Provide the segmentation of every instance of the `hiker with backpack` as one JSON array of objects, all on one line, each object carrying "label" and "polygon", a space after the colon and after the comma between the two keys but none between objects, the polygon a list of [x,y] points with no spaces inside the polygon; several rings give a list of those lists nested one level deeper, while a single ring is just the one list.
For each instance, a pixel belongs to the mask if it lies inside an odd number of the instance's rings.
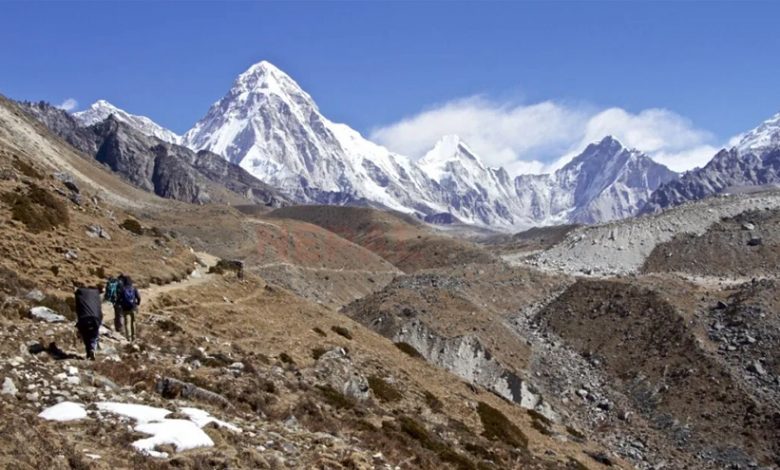
[{"label": "hiker with backpack", "polygon": [[90,360],[95,360],[95,350],[98,344],[99,332],[102,321],[101,296],[99,288],[78,287],[75,292],[75,301],[77,320],[76,327],[79,334],[84,343],[86,351],[86,358]]},{"label": "hiker with backpack", "polygon": [[104,301],[112,304],[114,311],[114,330],[121,333],[123,330],[123,318],[119,295],[123,286],[124,275],[120,274],[117,278],[111,277],[108,280],[105,287],[104,296]]},{"label": "hiker with backpack", "polygon": [[129,341],[134,341],[136,335],[135,322],[135,315],[141,302],[140,294],[133,284],[132,280],[129,276],[125,276],[121,288],[119,296],[119,301],[122,313],[124,324],[124,335]]}]

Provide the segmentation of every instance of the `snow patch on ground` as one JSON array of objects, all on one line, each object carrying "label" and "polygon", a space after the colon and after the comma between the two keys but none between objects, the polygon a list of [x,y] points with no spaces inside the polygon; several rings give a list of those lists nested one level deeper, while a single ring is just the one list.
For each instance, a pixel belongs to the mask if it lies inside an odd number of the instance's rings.
[{"label": "snow patch on ground", "polygon": [[183,414],[187,415],[189,419],[201,428],[211,423],[215,423],[217,426],[226,428],[234,432],[241,433],[243,430],[232,424],[215,418],[205,411],[195,408],[185,407],[180,410]]},{"label": "snow patch on ground", "polygon": [[177,452],[203,447],[211,447],[215,444],[208,435],[196,424],[192,421],[179,419],[163,419],[162,421],[142,423],[134,427],[135,431],[151,435],[151,437],[132,442],[132,447],[142,453],[155,457],[164,458],[168,457],[167,452],[161,452],[154,450],[159,446],[169,444],[174,446]]},{"label": "snow patch on ground", "polygon": [[[136,421],[135,431],[150,435],[149,437],[135,441],[131,444],[133,448],[143,454],[159,458],[168,458],[168,453],[156,450],[161,445],[172,445],[177,452],[203,447],[213,447],[215,442],[201,429],[211,423],[237,433],[243,432],[240,428],[230,423],[218,419],[201,409],[190,407],[184,407],[179,410],[190,419],[169,419],[165,418],[173,412],[167,409],[138,404],[111,402],[96,402],[97,409]],[[38,415],[43,419],[58,421],[69,421],[87,418],[87,412],[83,404],[66,401],[45,409]]]},{"label": "snow patch on ground", "polygon": [[83,404],[68,401],[64,401],[48,408],[42,411],[38,416],[44,419],[54,421],[70,421],[83,419],[87,417],[87,414]]},{"label": "snow patch on ground", "polygon": [[112,402],[99,402],[97,405],[98,409],[116,414],[133,419],[139,423],[145,423],[159,421],[163,420],[166,416],[172,413],[170,410],[143,405]]}]

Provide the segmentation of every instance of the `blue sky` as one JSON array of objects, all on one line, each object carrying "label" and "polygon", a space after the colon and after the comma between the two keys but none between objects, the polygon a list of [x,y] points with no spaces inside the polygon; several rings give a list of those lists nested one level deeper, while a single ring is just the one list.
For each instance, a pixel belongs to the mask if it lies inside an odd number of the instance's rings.
[{"label": "blue sky", "polygon": [[[4,3],[0,3],[0,92],[14,99],[43,99],[56,104],[73,97],[82,109],[101,97],[133,113],[146,115],[179,133],[186,131],[228,88],[236,75],[263,58],[290,74],[315,98],[326,117],[345,123],[397,150],[418,155],[438,131],[464,132],[491,163],[511,165],[514,160],[537,160],[546,164],[618,120],[625,136],[633,135],[632,127],[669,118],[690,135],[673,145],[660,145],[667,158],[701,147],[717,147],[780,110],[780,37],[777,33],[780,2],[733,3],[681,2],[544,2],[522,3],[483,2],[307,3],[108,2]],[[518,143],[525,131],[511,127],[557,118],[549,127],[572,135],[559,141],[530,136],[527,141],[542,140],[536,147]],[[497,122],[509,129],[494,137],[464,124],[453,124],[453,108],[459,119],[489,119],[471,126],[483,128]],[[611,110],[613,116],[594,125],[591,118]],[[410,125],[428,126],[407,138]],[[660,139],[673,139],[675,131],[673,125]],[[652,136],[629,143],[651,145]],[[493,137],[498,145],[484,144]],[[641,117],[648,110],[659,114]]]}]

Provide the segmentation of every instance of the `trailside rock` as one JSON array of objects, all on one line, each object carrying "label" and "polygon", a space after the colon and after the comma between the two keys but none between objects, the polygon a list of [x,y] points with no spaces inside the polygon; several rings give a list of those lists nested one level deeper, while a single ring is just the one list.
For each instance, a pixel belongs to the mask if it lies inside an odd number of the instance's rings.
[{"label": "trailside rock", "polygon": [[36,320],[43,321],[49,323],[57,323],[64,322],[67,320],[65,316],[61,315],[47,307],[40,306],[31,308],[29,312],[31,318]]},{"label": "trailside rock", "polygon": [[367,379],[362,375],[358,373],[356,368],[346,353],[343,348],[336,348],[322,355],[317,361],[315,368],[315,372],[318,378],[345,395],[358,400],[366,400],[369,396],[369,387]]},{"label": "trailside rock", "polygon": [[5,395],[10,395],[14,396],[18,393],[18,389],[12,379],[7,376],[4,380],[2,388],[0,394]]}]

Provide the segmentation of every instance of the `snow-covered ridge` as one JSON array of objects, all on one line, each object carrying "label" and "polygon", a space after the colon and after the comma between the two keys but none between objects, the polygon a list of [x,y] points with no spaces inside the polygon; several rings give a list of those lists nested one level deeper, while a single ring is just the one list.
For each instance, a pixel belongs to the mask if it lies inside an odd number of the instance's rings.
[{"label": "snow-covered ridge", "polygon": [[[612,218],[628,215],[637,210],[654,186],[642,186],[643,182],[653,182],[656,178],[626,177],[617,166],[633,164],[635,169],[655,170],[657,165],[635,151],[627,151],[614,139],[609,140],[610,148],[598,147],[602,158],[590,163],[587,171],[570,165],[562,175],[512,179],[503,168],[489,168],[469,146],[456,136],[445,136],[418,163],[392,152],[364,138],[349,126],[332,122],[322,115],[313,99],[289,76],[267,61],[252,66],[238,76],[230,89],[183,138],[183,144],[196,150],[210,150],[241,166],[258,178],[278,187],[299,202],[341,204],[361,201],[420,216],[449,213],[462,222],[502,229],[517,229],[535,225],[564,222],[581,213],[583,207],[600,198],[597,210],[589,211],[587,217]],[[578,188],[587,188],[582,198],[564,194]],[[603,165],[605,171],[591,171],[593,165]],[[598,178],[597,184],[581,179]],[[616,154],[627,158],[613,158]]]},{"label": "snow-covered ridge", "polygon": [[753,153],[759,155],[768,150],[780,147],[780,113],[777,113],[754,129],[742,135],[737,144],[736,148],[740,154]]},{"label": "snow-covered ridge", "polygon": [[125,122],[144,134],[159,138],[164,141],[176,144],[180,144],[181,140],[180,136],[156,123],[147,117],[131,114],[113,105],[105,100],[98,100],[87,109],[79,112],[73,113],[74,118],[83,126],[90,126],[103,121],[111,115],[113,115],[120,121]]}]

